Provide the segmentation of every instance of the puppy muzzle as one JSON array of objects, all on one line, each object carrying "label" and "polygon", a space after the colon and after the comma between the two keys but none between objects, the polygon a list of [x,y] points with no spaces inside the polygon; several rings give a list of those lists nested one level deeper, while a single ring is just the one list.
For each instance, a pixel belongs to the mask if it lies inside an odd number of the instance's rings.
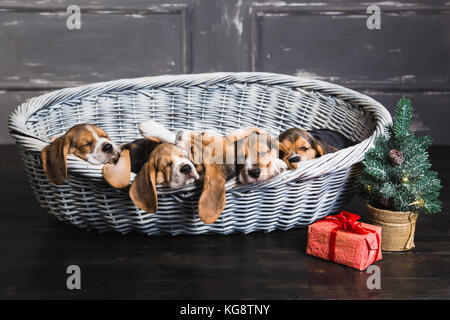
[{"label": "puppy muzzle", "polygon": [[116,162],[118,159],[120,155],[120,149],[111,141],[107,140],[102,143],[99,147],[97,147],[93,154],[89,157],[88,158],[88,162],[89,162],[93,164],[103,164],[112,161]]},{"label": "puppy muzzle", "polygon": [[289,156],[288,161],[291,163],[297,163],[301,161],[301,160],[300,156],[296,155],[294,155],[290,157]]},{"label": "puppy muzzle", "polygon": [[187,179],[193,178],[194,180],[198,180],[200,177],[193,164],[189,163],[186,163],[181,167],[180,172],[184,174]]},{"label": "puppy muzzle", "polygon": [[187,158],[186,161],[183,161],[179,163],[174,168],[174,170],[172,176],[172,181],[169,183],[170,187],[174,188],[178,188],[184,185],[186,185],[192,183],[200,178],[198,173],[192,163],[188,162]]}]

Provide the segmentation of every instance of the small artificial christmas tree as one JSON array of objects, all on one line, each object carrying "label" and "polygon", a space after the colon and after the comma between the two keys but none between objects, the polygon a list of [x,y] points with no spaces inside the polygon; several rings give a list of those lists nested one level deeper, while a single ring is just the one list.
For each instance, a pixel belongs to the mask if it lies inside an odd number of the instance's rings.
[{"label": "small artificial christmas tree", "polygon": [[362,164],[361,185],[363,197],[368,200],[370,205],[377,208],[395,211],[409,211],[419,213],[434,213],[441,211],[441,203],[438,199],[439,191],[442,187],[436,172],[430,170],[431,164],[428,158],[427,148],[431,145],[432,139],[428,136],[416,138],[411,131],[411,126],[413,115],[413,110],[410,100],[404,97],[398,101],[393,125],[386,126],[385,135],[380,135],[376,140],[374,148],[368,151]]}]

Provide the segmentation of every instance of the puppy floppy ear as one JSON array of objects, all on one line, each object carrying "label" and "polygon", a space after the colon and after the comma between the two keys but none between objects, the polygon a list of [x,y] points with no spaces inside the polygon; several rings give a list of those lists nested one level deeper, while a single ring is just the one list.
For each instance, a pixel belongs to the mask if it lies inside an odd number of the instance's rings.
[{"label": "puppy floppy ear", "polygon": [[155,213],[158,209],[158,203],[156,187],[156,177],[155,160],[151,157],[142,167],[138,174],[135,178],[130,188],[129,193],[131,199],[136,206],[141,209],[150,213]]},{"label": "puppy floppy ear", "polygon": [[279,152],[279,157],[282,158],[291,153],[292,145],[289,141],[285,140],[284,141],[280,141],[278,144]]},{"label": "puppy floppy ear", "polygon": [[121,153],[119,159],[116,163],[109,163],[104,165],[102,172],[104,178],[112,187],[117,188],[122,188],[126,187],[129,183],[131,176],[131,171],[130,150],[124,149]]},{"label": "puppy floppy ear", "polygon": [[41,153],[41,157],[43,165],[44,171],[51,182],[57,185],[63,184],[65,179],[67,176],[67,156],[69,152],[70,143],[70,139],[65,135],[54,140],[47,146],[42,149]]},{"label": "puppy floppy ear", "polygon": [[316,158],[324,155],[330,153],[337,151],[337,149],[325,143],[319,139],[317,138],[312,138],[313,144],[313,146],[317,153],[316,154]]},{"label": "puppy floppy ear", "polygon": [[205,165],[205,175],[202,193],[199,200],[198,207],[199,216],[202,221],[207,224],[214,223],[218,218],[224,209],[226,204],[226,191],[225,187],[226,177],[223,168],[217,164],[212,164],[208,165]]},{"label": "puppy floppy ear", "polygon": [[281,143],[277,140],[279,139],[275,139],[270,136],[267,135],[267,142],[269,147],[271,151],[276,151],[276,157],[278,158],[280,150],[281,146],[280,148]]}]

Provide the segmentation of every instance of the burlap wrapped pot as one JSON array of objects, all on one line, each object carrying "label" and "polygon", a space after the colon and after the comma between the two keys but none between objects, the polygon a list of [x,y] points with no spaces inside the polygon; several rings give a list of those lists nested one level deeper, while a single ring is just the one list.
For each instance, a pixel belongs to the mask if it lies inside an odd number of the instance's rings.
[{"label": "burlap wrapped pot", "polygon": [[414,247],[414,237],[415,227],[418,215],[417,213],[385,210],[379,209],[367,204],[367,218],[370,224],[377,225],[382,227],[382,235],[381,246],[383,251],[407,251]]}]

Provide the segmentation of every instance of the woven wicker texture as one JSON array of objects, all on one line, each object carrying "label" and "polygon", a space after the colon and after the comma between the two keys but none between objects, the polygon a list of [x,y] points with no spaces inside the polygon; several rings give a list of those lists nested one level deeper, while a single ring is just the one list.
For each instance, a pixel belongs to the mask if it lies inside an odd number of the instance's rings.
[{"label": "woven wicker texture", "polygon": [[[58,218],[81,227],[104,231],[113,230],[123,233],[138,231],[151,235],[162,234],[247,233],[259,230],[269,231],[307,225],[319,218],[338,211],[351,196],[355,188],[360,162],[386,124],[392,121],[390,115],[382,105],[367,96],[342,87],[321,81],[269,73],[212,73],[206,74],[163,76],[121,80],[60,90],[32,99],[18,107],[9,117],[9,130],[15,139],[33,190],[41,205]],[[93,166],[73,156],[68,156],[68,178],[63,186],[55,186],[48,181],[42,168],[40,152],[52,136],[60,135],[76,123],[93,123],[103,128],[116,143],[125,143],[140,137],[137,124],[146,119],[154,119],[172,130],[189,129],[195,130],[212,129],[224,133],[246,126],[257,126],[265,129],[274,136],[291,127],[299,127],[304,129],[327,128],[339,131],[352,140],[361,142],[351,147],[302,164],[299,169],[285,172],[265,182],[242,187],[235,179],[227,182],[227,205],[220,218],[213,224],[207,225],[200,221],[197,214],[197,202],[201,189],[201,185],[189,185],[177,190],[158,187],[159,211],[155,215],[138,210],[129,199],[128,189],[116,190],[108,186],[101,176],[101,166]]]}]

